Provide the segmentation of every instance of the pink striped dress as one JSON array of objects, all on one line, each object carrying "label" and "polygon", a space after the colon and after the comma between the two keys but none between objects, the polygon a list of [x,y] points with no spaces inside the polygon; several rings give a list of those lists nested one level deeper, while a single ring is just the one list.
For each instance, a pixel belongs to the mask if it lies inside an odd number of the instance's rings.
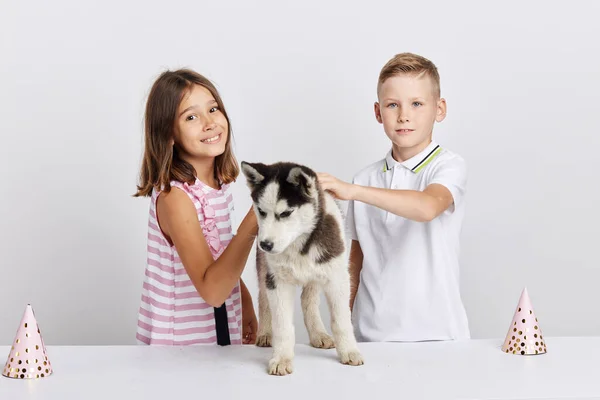
[{"label": "pink striped dress", "polygon": [[[175,247],[170,245],[158,226],[156,212],[156,201],[159,193],[156,189],[152,194],[150,203],[147,248],[148,253],[139,311],[136,337],[139,344],[160,345],[182,345],[217,344],[217,328],[215,320],[215,309],[201,298],[185,270]],[[172,190],[183,190],[193,202],[196,208],[199,222],[214,259],[218,258],[232,239],[234,233],[232,224],[233,202],[230,185],[225,184],[218,191],[197,179],[193,185],[175,181],[171,182]],[[239,281],[225,302],[229,334],[231,344],[241,344],[242,326],[242,309]]]}]

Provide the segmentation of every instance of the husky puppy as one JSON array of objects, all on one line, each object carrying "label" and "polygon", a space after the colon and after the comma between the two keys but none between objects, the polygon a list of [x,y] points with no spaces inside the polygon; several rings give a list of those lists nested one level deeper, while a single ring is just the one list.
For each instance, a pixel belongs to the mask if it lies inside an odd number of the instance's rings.
[{"label": "husky puppy", "polygon": [[[293,163],[281,162],[270,165],[242,162],[241,166],[249,187],[259,226],[257,245],[257,268],[259,287],[259,329],[257,339],[257,346],[267,347],[272,345],[273,352],[267,369],[271,375],[286,375],[293,372],[295,333],[293,321],[294,301],[297,286],[302,286],[301,303],[304,320],[312,346],[319,348],[335,348],[341,363],[351,365],[363,365],[363,359],[354,336],[349,305],[350,280],[345,250],[346,245],[341,211],[332,195],[321,189],[315,172],[305,166]],[[333,338],[327,334],[319,310],[320,289],[324,291],[330,311]]]}]

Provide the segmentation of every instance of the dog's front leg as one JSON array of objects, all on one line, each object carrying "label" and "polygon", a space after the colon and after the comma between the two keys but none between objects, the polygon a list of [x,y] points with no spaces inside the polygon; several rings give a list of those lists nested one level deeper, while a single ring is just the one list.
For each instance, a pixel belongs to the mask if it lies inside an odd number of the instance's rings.
[{"label": "dog's front leg", "polygon": [[364,363],[362,355],[359,351],[355,337],[351,320],[351,312],[349,307],[350,285],[349,273],[346,268],[337,268],[333,273],[329,281],[325,284],[324,289],[330,310],[331,320],[331,327],[337,352],[341,362],[350,365],[361,365]]},{"label": "dog's front leg", "polygon": [[272,340],[273,354],[269,364],[269,373],[273,375],[286,375],[293,372],[293,363],[295,343],[295,332],[293,323],[295,286],[293,285],[280,282],[276,282],[267,289],[267,296],[272,319]]},{"label": "dog's front leg", "polygon": [[310,344],[314,347],[327,349],[335,347],[334,341],[330,335],[328,335],[321,318],[321,314],[319,308],[319,287],[317,283],[312,282],[304,286],[301,296],[301,304],[304,317],[304,322],[309,335]]}]

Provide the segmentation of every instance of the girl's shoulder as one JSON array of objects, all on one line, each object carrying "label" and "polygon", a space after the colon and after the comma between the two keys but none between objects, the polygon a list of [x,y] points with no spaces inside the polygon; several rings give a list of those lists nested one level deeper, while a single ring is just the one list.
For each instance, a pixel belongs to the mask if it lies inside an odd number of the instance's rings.
[{"label": "girl's shoulder", "polygon": [[[169,191],[166,190],[165,186],[160,187],[155,187],[152,194],[152,201],[157,208],[159,203],[166,205],[167,208],[172,209],[178,209],[184,202],[191,201],[194,205],[196,209],[199,208],[195,204],[197,200],[197,196],[188,184],[175,180],[169,181]],[[188,200],[185,200],[186,196]]]},{"label": "girl's shoulder", "polygon": [[[171,180],[169,183],[169,191],[175,188],[179,189],[190,195],[193,193],[193,188],[195,184],[191,185],[187,183],[175,180]],[[153,195],[157,196],[162,193],[167,189],[163,186],[159,188],[155,187],[153,191]]]},{"label": "girl's shoulder", "polygon": [[[214,203],[220,203],[224,202],[229,203],[233,203],[233,193],[231,184],[221,184],[220,188],[216,189],[206,184],[198,179],[196,179],[194,183],[190,184],[190,183],[173,180],[170,183],[171,191],[176,188],[186,193],[189,198],[193,202],[197,209],[207,207]],[[155,198],[164,190],[155,190],[154,194]]]}]

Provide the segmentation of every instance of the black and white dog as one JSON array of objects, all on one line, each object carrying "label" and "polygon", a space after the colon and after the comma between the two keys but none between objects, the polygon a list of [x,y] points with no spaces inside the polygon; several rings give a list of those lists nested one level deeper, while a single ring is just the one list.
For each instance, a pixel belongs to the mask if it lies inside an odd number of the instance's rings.
[{"label": "black and white dog", "polygon": [[[314,171],[302,165],[281,162],[270,165],[242,162],[242,170],[247,180],[259,224],[257,259],[257,267],[259,287],[259,328],[257,340],[257,346],[273,346],[273,355],[269,363],[269,373],[275,375],[286,375],[293,372],[295,337],[293,320],[294,300],[297,285],[302,287],[301,302],[304,320],[312,346],[319,348],[335,348],[342,364],[363,365],[363,359],[354,336],[349,305],[350,282],[342,214],[332,195],[321,189]],[[322,321],[319,309],[320,290],[324,291],[330,311],[333,339],[327,333]]]}]

